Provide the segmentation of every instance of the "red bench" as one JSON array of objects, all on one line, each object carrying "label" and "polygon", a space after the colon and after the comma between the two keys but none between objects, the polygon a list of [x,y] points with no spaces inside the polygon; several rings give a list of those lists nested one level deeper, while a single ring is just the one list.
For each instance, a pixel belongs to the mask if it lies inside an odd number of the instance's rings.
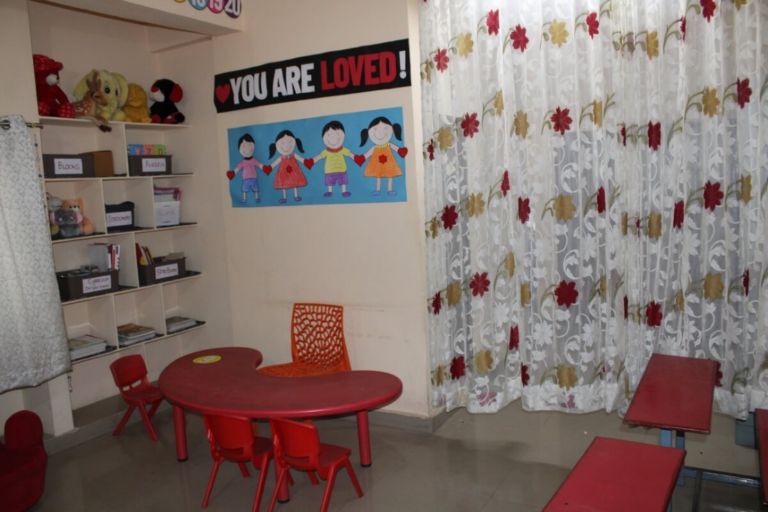
[{"label": "red bench", "polygon": [[661,512],[666,510],[672,496],[675,485],[684,462],[685,450],[601,437],[596,437],[569,475],[546,506],[544,512],[578,511],[603,512]]}]

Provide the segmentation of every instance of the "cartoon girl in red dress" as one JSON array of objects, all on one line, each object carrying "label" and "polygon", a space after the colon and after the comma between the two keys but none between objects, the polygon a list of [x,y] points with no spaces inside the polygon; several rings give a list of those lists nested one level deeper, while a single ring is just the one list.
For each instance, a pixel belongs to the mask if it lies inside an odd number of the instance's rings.
[{"label": "cartoon girl in red dress", "polygon": [[371,196],[379,196],[381,188],[381,178],[388,178],[387,194],[391,196],[397,195],[397,191],[393,190],[393,178],[402,175],[403,173],[394,156],[393,149],[402,157],[406,156],[408,150],[404,147],[400,148],[391,141],[393,133],[397,140],[402,140],[402,126],[397,123],[393,124],[385,117],[377,117],[370,123],[368,129],[361,130],[361,147],[365,145],[369,138],[375,145],[363,155],[355,157],[356,164],[362,165],[366,159],[371,158],[364,170],[364,177],[376,177],[376,189],[371,192]]},{"label": "cartoon girl in red dress", "polygon": [[294,153],[297,147],[299,152],[303,152],[303,146],[301,140],[296,138],[290,130],[284,130],[279,133],[276,138],[275,143],[271,144],[269,148],[269,158],[273,157],[276,151],[281,155],[271,164],[271,168],[277,168],[274,184],[274,188],[278,190],[282,190],[282,198],[278,202],[282,204],[287,202],[286,193],[287,189],[293,188],[294,192],[294,200],[297,202],[303,199],[298,195],[298,188],[307,186],[307,180],[297,162],[309,164],[307,168],[312,167],[308,158],[306,162],[304,158]]}]

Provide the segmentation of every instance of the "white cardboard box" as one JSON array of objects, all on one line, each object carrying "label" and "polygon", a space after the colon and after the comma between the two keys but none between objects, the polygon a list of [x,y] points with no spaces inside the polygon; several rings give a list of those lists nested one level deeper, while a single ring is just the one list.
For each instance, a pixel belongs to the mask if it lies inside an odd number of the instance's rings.
[{"label": "white cardboard box", "polygon": [[166,226],[180,225],[180,201],[171,201],[167,202],[155,202],[156,220],[157,227]]}]

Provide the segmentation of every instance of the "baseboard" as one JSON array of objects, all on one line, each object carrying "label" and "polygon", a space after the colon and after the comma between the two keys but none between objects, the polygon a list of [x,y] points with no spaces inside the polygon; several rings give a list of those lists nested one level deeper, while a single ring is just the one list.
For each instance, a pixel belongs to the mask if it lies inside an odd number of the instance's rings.
[{"label": "baseboard", "polygon": [[[376,410],[369,413],[369,424],[372,425],[388,427],[420,432],[425,433],[433,433],[439,429],[456,411],[447,412],[443,409],[437,415],[429,417],[420,417],[385,411]],[[342,417],[343,419],[351,421],[356,421],[356,415]]]},{"label": "baseboard", "polygon": [[[77,427],[71,431],[56,437],[50,437],[44,440],[45,449],[49,456],[63,451],[92,440],[103,435],[112,433],[125,413],[125,409],[110,415]],[[172,409],[169,403],[164,401],[158,409],[155,415],[156,418],[162,417],[166,415],[170,417]],[[131,425],[142,421],[140,415],[136,412],[130,418],[127,425]]]},{"label": "baseboard", "polygon": [[[76,428],[58,437],[47,437],[44,442],[47,453],[52,455],[84,443],[106,434],[111,434],[125,413],[125,409],[118,406],[122,399],[118,396],[90,406],[76,415]],[[433,433],[439,429],[456,411],[447,412],[443,410],[431,417],[421,417],[377,410],[369,413],[369,424],[373,425],[407,430],[425,433]],[[171,416],[172,408],[168,402],[163,401],[157,412],[155,417]],[[142,421],[138,413],[131,415],[128,425]],[[352,415],[339,418],[350,421],[356,421],[356,415]]]}]

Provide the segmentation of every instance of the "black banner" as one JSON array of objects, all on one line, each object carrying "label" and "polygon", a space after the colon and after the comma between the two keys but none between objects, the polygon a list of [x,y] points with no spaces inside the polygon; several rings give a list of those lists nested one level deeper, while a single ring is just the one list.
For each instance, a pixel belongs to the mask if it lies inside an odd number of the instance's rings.
[{"label": "black banner", "polygon": [[234,111],[266,105],[309,99],[411,86],[408,39],[401,40],[298,58],[215,75],[214,103],[218,113]]}]

